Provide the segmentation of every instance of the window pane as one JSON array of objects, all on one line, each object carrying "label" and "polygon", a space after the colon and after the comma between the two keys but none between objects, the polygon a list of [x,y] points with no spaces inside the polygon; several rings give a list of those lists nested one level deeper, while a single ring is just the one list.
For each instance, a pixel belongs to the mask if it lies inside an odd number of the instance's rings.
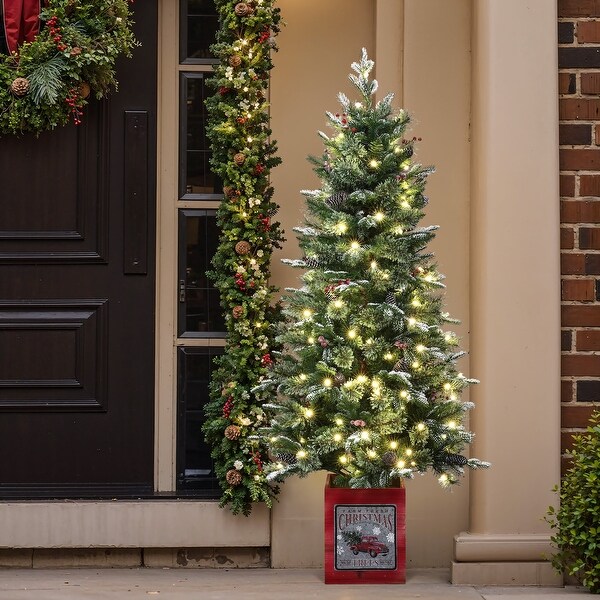
[{"label": "window pane", "polygon": [[209,161],[211,153],[208,139],[206,135],[207,117],[207,110],[205,104],[205,99],[210,92],[206,85],[206,74],[194,73],[182,74],[182,89],[183,103],[181,115],[180,197],[188,199],[200,199],[222,194],[222,184],[211,172]]},{"label": "window pane", "polygon": [[214,57],[211,53],[209,48],[215,41],[218,24],[218,19],[215,5],[213,0],[182,0],[182,29],[181,36],[182,40],[180,61],[189,63],[198,62],[214,62]]},{"label": "window pane", "polygon": [[225,323],[219,303],[219,294],[207,277],[205,272],[211,268],[211,260],[216,250],[218,242],[218,232],[215,211],[186,210],[181,212],[180,236],[184,239],[180,259],[182,264],[180,271],[180,328],[179,335],[186,337],[216,337],[215,332],[225,337]]},{"label": "window pane", "polygon": [[214,465],[210,455],[210,448],[204,441],[204,436],[201,429],[205,419],[203,409],[209,398],[209,385],[213,368],[213,358],[223,351],[218,348],[180,348],[178,352],[178,381],[179,385],[178,400],[177,485],[177,490],[204,490],[207,497],[219,495],[219,490],[214,471]]}]

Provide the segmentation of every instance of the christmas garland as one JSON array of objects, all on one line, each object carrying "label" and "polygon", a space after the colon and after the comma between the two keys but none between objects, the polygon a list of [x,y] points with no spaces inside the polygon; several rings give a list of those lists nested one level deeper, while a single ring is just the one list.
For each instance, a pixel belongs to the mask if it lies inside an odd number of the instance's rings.
[{"label": "christmas garland", "polygon": [[203,428],[207,442],[211,445],[216,473],[223,491],[221,506],[229,505],[233,513],[250,514],[253,502],[265,502],[270,506],[277,489],[268,485],[262,466],[267,451],[257,439],[258,428],[264,424],[263,404],[267,398],[253,390],[264,378],[271,364],[272,339],[277,310],[271,306],[273,287],[269,285],[271,254],[283,239],[279,223],[271,220],[277,209],[269,183],[270,169],[281,162],[275,155],[276,145],[270,138],[267,96],[269,72],[272,67],[271,52],[277,49],[275,39],[279,30],[280,12],[273,0],[250,0],[243,2],[215,0],[221,24],[213,51],[220,61],[209,81],[216,93],[206,102],[209,112],[209,136],[212,146],[212,169],[224,182],[224,197],[217,215],[221,236],[213,264],[214,270],[209,273],[219,291],[227,325],[228,337],[224,354],[216,360],[218,367],[211,382],[211,400],[204,409],[207,419]]},{"label": "christmas garland", "polygon": [[84,109],[90,97],[102,98],[113,88],[117,87],[115,76],[115,61],[121,55],[130,56],[132,48],[137,44],[131,29],[130,10],[128,0],[48,0],[39,14],[40,31],[16,48],[7,40],[8,47],[14,50],[0,57],[0,134],[38,133],[67,124],[71,119],[77,126],[81,123]]}]

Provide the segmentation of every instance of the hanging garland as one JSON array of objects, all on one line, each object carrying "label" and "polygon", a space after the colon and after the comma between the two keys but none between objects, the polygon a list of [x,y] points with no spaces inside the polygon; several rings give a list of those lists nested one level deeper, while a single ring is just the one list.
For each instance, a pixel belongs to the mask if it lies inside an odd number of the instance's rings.
[{"label": "hanging garland", "polygon": [[278,208],[272,200],[273,191],[269,184],[270,169],[281,162],[275,155],[277,145],[269,139],[270,134],[267,96],[269,72],[272,68],[271,51],[277,50],[275,37],[279,31],[280,13],[273,0],[250,0],[243,2],[215,0],[221,25],[213,51],[220,61],[209,81],[216,93],[207,100],[209,119],[208,133],[212,147],[212,169],[224,182],[224,197],[217,215],[221,236],[210,275],[219,291],[227,325],[228,336],[225,353],[216,360],[218,367],[211,381],[211,399],[205,410],[207,420],[203,428],[207,441],[211,446],[217,476],[223,491],[221,506],[229,505],[233,513],[250,514],[253,502],[265,502],[269,507],[277,490],[268,484],[262,466],[266,451],[256,437],[264,418],[262,406],[266,398],[253,390],[262,381],[271,363],[273,329],[277,311],[270,305],[275,288],[269,285],[271,254],[283,239],[279,223],[271,220]]},{"label": "hanging garland", "polygon": [[0,134],[38,133],[66,124],[71,120],[78,126],[82,121],[84,109],[90,97],[102,98],[113,88],[117,87],[115,76],[115,61],[121,55],[130,56],[133,48],[137,44],[131,29],[129,0],[49,0],[43,4],[44,8],[39,12],[40,1],[4,0],[3,21],[0,25],[5,33],[5,42],[9,52],[0,56]]}]

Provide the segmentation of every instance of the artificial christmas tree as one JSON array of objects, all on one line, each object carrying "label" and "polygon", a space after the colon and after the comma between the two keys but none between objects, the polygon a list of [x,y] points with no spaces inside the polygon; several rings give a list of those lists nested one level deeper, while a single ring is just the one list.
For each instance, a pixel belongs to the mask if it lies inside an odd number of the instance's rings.
[{"label": "artificial christmas tree", "polygon": [[411,161],[415,140],[403,139],[410,117],[403,111],[393,114],[390,94],[375,105],[373,98],[378,83],[368,77],[374,65],[363,50],[361,62],[353,64],[350,79],[361,95],[356,103],[340,93],[341,113],[326,113],[334,135],[321,134],[326,149],[321,157],[311,159],[323,184],[322,189],[304,192],[308,208],[305,226],[296,229],[304,258],[285,262],[305,270],[302,288],[288,290],[285,312],[286,321],[278,340],[285,350],[277,356],[270,380],[263,383],[276,389],[279,397],[268,405],[270,425],[262,431],[269,442],[273,462],[267,467],[272,481],[324,469],[334,474],[332,485],[339,488],[389,488],[417,473],[433,470],[444,487],[455,483],[466,467],[475,469],[489,464],[461,454],[474,435],[463,426],[464,415],[473,405],[460,400],[460,394],[472,381],[457,371],[456,360],[462,356],[456,335],[444,327],[454,322],[442,309],[442,279],[426,247],[437,227],[419,227],[427,199],[423,193],[427,175],[432,171]]}]

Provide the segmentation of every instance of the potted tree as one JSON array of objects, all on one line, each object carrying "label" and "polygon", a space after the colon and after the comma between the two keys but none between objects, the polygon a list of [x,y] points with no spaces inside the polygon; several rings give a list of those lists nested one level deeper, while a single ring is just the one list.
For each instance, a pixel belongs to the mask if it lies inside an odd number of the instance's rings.
[{"label": "potted tree", "polygon": [[457,371],[456,360],[462,356],[456,335],[446,327],[456,322],[442,310],[442,278],[425,246],[433,238],[436,227],[419,227],[427,199],[423,193],[429,169],[412,162],[415,139],[404,139],[409,117],[403,110],[394,115],[391,94],[376,103],[373,98],[378,83],[369,77],[374,64],[363,49],[361,61],[353,64],[350,79],[360,95],[356,102],[340,94],[341,112],[326,114],[334,134],[319,133],[325,145],[323,156],[310,158],[322,182],[321,189],[303,192],[307,205],[306,223],[296,229],[304,258],[285,262],[305,270],[300,288],[287,290],[285,320],[278,338],[284,349],[277,355],[270,379],[261,386],[277,388],[277,400],[267,405],[271,423],[263,431],[274,460],[266,467],[273,482],[323,469],[331,472],[325,492],[326,554],[326,582],[404,582],[404,480],[431,469],[443,487],[455,484],[467,466],[474,469],[490,465],[477,459],[464,457],[463,451],[474,435],[463,426],[465,414],[473,405],[460,400],[461,392],[473,381]]}]

